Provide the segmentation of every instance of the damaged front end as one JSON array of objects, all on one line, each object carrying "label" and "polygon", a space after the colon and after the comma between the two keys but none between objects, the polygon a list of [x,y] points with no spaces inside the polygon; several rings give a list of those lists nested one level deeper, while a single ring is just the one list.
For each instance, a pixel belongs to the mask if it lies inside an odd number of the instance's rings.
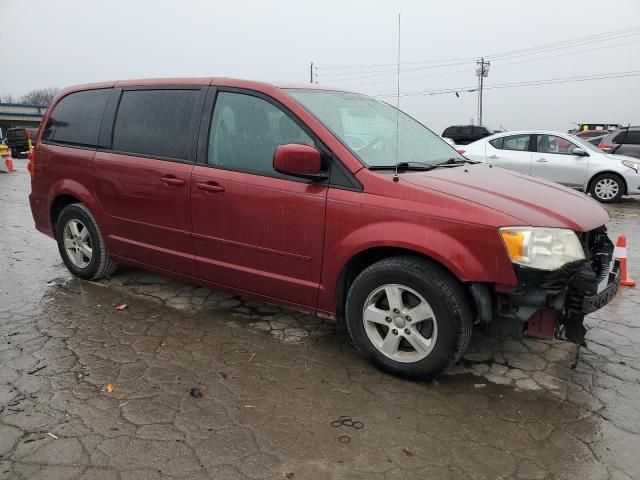
[{"label": "damaged front end", "polygon": [[603,227],[578,235],[585,254],[585,260],[573,262],[553,271],[547,271],[513,265],[519,282],[515,287],[490,286],[485,284],[472,284],[470,288],[476,303],[478,314],[477,326],[485,328],[491,335],[516,337],[529,336],[540,338],[560,338],[584,346],[586,330],[583,323],[585,315],[603,307],[615,296],[619,283],[619,262],[613,259],[614,246]]}]

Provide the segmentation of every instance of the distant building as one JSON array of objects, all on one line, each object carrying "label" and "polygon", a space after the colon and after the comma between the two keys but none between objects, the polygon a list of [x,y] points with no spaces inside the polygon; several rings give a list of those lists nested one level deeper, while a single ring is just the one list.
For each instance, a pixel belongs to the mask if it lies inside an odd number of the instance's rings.
[{"label": "distant building", "polygon": [[38,127],[41,121],[47,107],[42,105],[28,105],[9,103],[0,103],[0,128],[2,132],[2,136],[6,136],[6,132],[8,128],[17,127]]}]

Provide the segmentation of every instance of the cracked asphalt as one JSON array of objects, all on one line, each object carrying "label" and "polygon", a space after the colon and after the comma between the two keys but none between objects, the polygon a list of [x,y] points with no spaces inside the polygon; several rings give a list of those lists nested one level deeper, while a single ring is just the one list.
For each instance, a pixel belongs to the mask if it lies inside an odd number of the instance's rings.
[{"label": "cracked asphalt", "polygon": [[[72,278],[59,258],[55,242],[35,231],[28,205],[29,182],[24,160],[16,160],[18,171],[0,176],[0,479],[24,479],[312,479],[636,479],[640,478],[640,289],[623,288],[611,304],[587,318],[589,349],[582,349],[574,371],[575,346],[555,341],[489,339],[476,334],[465,358],[440,380],[429,384],[405,381],[376,371],[358,356],[341,326],[303,314],[124,267],[108,281],[86,282]],[[640,276],[640,201],[628,199],[611,207],[610,235],[627,234],[631,273]]]}]

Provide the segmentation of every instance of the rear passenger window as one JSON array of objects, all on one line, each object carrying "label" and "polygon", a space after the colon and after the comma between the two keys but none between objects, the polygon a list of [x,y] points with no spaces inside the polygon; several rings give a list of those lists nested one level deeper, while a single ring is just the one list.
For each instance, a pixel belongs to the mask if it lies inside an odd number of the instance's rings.
[{"label": "rear passenger window", "polygon": [[631,130],[627,132],[625,131],[620,132],[613,140],[613,143],[617,143],[630,144],[640,145],[640,131],[631,131]]},{"label": "rear passenger window", "polygon": [[250,95],[226,92],[222,92],[217,95],[211,126],[207,163],[230,169],[281,177],[287,177],[273,169],[273,157],[277,146],[288,144],[302,144],[314,146],[314,142],[296,122],[280,109],[266,100]]},{"label": "rear passenger window", "polygon": [[194,133],[191,127],[199,94],[199,89],[156,89],[152,90],[127,90],[123,92],[118,109],[113,131],[113,142],[112,147],[114,151],[156,157],[184,160],[189,160],[194,140]]},{"label": "rear passenger window", "polygon": [[529,149],[530,135],[515,135],[513,136],[503,137],[503,142],[502,149],[506,150],[523,151],[528,151]]},{"label": "rear passenger window", "polygon": [[489,142],[494,148],[498,149],[502,149],[503,147],[504,136],[490,141]]},{"label": "rear passenger window", "polygon": [[98,141],[98,135],[102,117],[111,89],[98,89],[78,92],[65,96],[55,107],[45,127],[43,134],[43,140],[48,142],[68,144],[80,146],[95,147]]}]

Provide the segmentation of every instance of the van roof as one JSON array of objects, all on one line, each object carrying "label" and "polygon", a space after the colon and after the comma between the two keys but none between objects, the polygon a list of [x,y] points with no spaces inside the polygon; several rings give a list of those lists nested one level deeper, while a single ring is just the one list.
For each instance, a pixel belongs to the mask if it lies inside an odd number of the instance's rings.
[{"label": "van roof", "polygon": [[78,85],[67,88],[62,93],[66,94],[70,92],[103,88],[122,87],[151,86],[178,85],[203,86],[212,85],[255,89],[266,90],[274,88],[281,89],[305,89],[316,90],[337,91],[353,93],[358,93],[330,85],[305,83],[300,82],[298,83],[287,82],[279,83],[272,83],[226,77],[186,77],[182,78],[155,78],[139,79],[121,80],[106,82],[91,83]]}]

